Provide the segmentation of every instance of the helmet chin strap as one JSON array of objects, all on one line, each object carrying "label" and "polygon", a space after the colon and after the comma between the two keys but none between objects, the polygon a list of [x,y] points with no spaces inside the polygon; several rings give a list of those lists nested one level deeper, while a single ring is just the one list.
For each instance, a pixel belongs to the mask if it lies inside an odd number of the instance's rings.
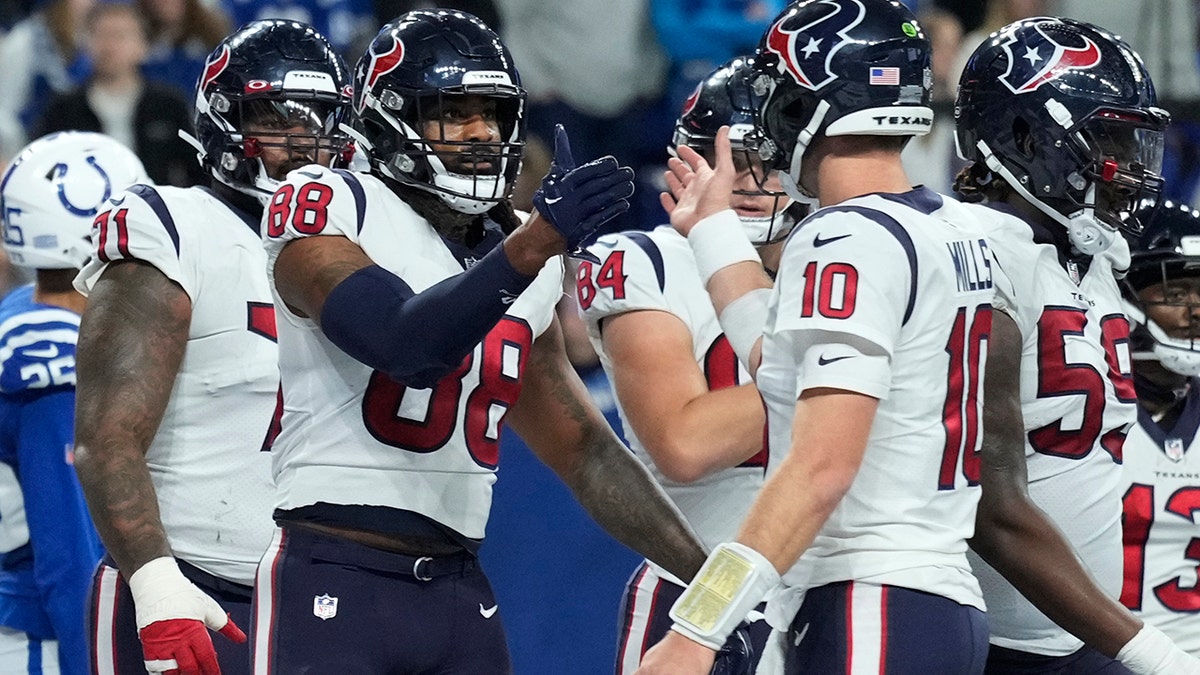
[{"label": "helmet chin strap", "polygon": [[1131,359],[1139,361],[1157,361],[1166,369],[1177,374],[1189,377],[1200,376],[1200,352],[1192,348],[1192,341],[1171,338],[1156,322],[1148,317],[1140,307],[1128,301],[1123,301],[1124,310],[1130,322],[1145,328],[1153,340],[1153,348],[1149,351],[1143,351],[1131,353]]},{"label": "helmet chin strap", "polygon": [[1114,243],[1116,232],[1102,224],[1094,215],[1096,186],[1094,182],[1091,183],[1085,197],[1085,207],[1069,216],[1065,216],[1034,196],[995,155],[984,140],[979,140],[977,146],[983,156],[986,166],[995,173],[1005,179],[1009,186],[1028,202],[1066,229],[1072,246],[1084,255],[1093,256],[1105,251]]},{"label": "helmet chin strap", "polygon": [[780,175],[781,183],[786,194],[796,200],[816,208],[817,202],[816,195],[809,194],[800,184],[802,161],[803,156],[831,107],[827,100],[821,99],[818,104],[809,122],[798,134],[792,154],[790,166],[787,172]]},{"label": "helmet chin strap", "polygon": [[[219,171],[209,166],[209,173],[213,179],[232,189],[252,197],[259,201],[262,206],[267,207],[275,191],[281,183],[269,177],[261,159],[254,158],[258,166],[258,170],[253,186],[249,186],[235,183],[224,178]],[[205,165],[204,159],[208,154],[199,140],[184,130],[178,130],[178,136],[197,150],[199,160]]]},{"label": "helmet chin strap", "polygon": [[462,176],[449,172],[439,158],[434,153],[425,157],[433,170],[433,184],[440,189],[435,192],[450,208],[460,213],[471,215],[482,214],[495,206],[500,200],[485,200],[467,196],[474,194],[479,187],[490,187],[493,195],[505,193],[505,182],[502,175],[491,177],[472,177]]},{"label": "helmet chin strap", "polygon": [[[506,188],[502,166],[500,176],[485,178],[459,176],[447,171],[440,159],[432,152],[425,156],[433,173],[433,187],[416,181],[393,170],[404,164],[403,171],[413,169],[413,159],[399,152],[387,163],[379,163],[376,168],[392,179],[437,195],[453,210],[468,215],[478,215],[488,211],[502,200],[484,200],[471,197],[479,185],[492,186],[492,195],[505,194]],[[384,110],[377,100],[372,100],[367,104],[374,110],[398,132],[411,142],[423,144],[429,143],[406,123],[402,122]],[[346,125],[341,126],[367,152],[372,146],[363,135]]]}]

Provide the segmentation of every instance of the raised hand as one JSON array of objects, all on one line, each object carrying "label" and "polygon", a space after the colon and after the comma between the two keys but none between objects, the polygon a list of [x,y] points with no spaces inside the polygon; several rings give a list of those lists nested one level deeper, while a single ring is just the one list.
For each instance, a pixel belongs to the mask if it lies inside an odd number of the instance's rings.
[{"label": "raised hand", "polygon": [[671,158],[668,163],[669,169],[665,175],[669,191],[661,193],[660,202],[669,215],[672,226],[681,234],[686,237],[694,226],[705,217],[730,208],[731,199],[736,172],[733,162],[728,126],[722,126],[715,139],[716,163],[711,168],[705,158],[691,148],[683,145],[678,147],[678,158]]},{"label": "raised hand", "polygon": [[201,591],[180,572],[173,558],[163,557],[151,561],[131,575],[129,583],[135,606],[136,620],[142,645],[146,670],[151,674],[182,675],[220,675],[220,669],[209,631],[214,630],[236,643],[246,642],[246,636],[216,601]]},{"label": "raised hand", "polygon": [[565,240],[567,252],[575,252],[592,239],[602,225],[629,209],[629,198],[633,193],[633,170],[618,164],[615,158],[608,156],[577,166],[571,152],[569,140],[563,127],[559,124],[556,128],[554,158],[549,170],[533,197],[534,204],[541,217],[549,222]]}]

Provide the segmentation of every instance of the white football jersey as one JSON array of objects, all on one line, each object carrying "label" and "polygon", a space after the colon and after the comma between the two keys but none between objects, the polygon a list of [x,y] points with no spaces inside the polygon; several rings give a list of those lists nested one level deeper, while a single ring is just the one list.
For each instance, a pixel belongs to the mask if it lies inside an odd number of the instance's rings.
[{"label": "white football jersey", "polygon": [[153,265],[186,292],[193,303],[188,342],[165,414],[146,456],[159,504],[161,519],[174,555],[218,577],[252,586],[255,569],[272,536],[273,487],[270,470],[269,435],[274,423],[279,382],[274,310],[265,272],[266,260],[255,220],[203,188],[148,187],[140,184],[110,202],[93,227],[94,254],[75,281],[80,292],[90,292],[110,262],[135,259]]},{"label": "white football jersey", "polygon": [[767,405],[771,473],[790,449],[793,418],[798,395],[810,388],[827,387],[858,392],[880,399],[862,465],[849,490],[796,565],[784,575],[786,583],[816,586],[850,579],[927,591],[982,610],[984,604],[965,556],[980,494],[978,487],[983,354],[990,325],[993,290],[988,245],[980,233],[976,209],[922,188],[907,193],[863,196],[814,212],[793,232],[786,246],[770,304],[757,383]]},{"label": "white football jersey", "polygon": [[[532,342],[550,326],[562,283],[562,260],[556,257],[548,261],[536,280],[510,306],[506,314],[456,370],[428,389],[409,388],[353,358],[334,345],[312,320],[291,314],[278,298],[282,387],[284,398],[283,430],[275,445],[275,469],[280,508],[291,509],[317,504],[382,506],[420,513],[470,538],[482,539],[490,510],[503,416],[520,394],[522,371]],[[308,236],[340,235],[359,245],[376,264],[400,277],[417,293],[464,270],[435,229],[380,180],[371,175],[310,166],[290,173],[265,217],[270,271],[282,247],[290,240]],[[397,336],[396,349],[404,349],[403,336]]]},{"label": "white football jersey", "polygon": [[[990,219],[987,234],[999,275],[1009,283],[997,285],[997,306],[1013,318],[1022,336],[1020,388],[1030,497],[1059,526],[1102,588],[1116,598],[1121,585],[1120,475],[1121,445],[1136,413],[1129,347],[1129,324],[1123,313],[1116,277],[1128,268],[1129,254],[1123,240],[1085,265],[1062,260],[1048,230],[992,208],[995,217]],[[1083,643],[1053,623],[978,556],[970,554],[987,603],[992,644],[1015,650],[1054,656],[1067,655],[1079,649]]]},{"label": "white football jersey", "polygon": [[1124,582],[1121,593],[1121,602],[1143,619],[1163,631],[1183,650],[1200,658],[1200,445],[1197,441],[1197,431],[1200,427],[1200,380],[1193,379],[1182,414],[1171,430],[1163,430],[1143,408],[1138,410],[1138,422],[1130,432],[1124,446],[1123,495]]},{"label": "white football jersey", "polygon": [[[751,377],[740,364],[719,325],[709,297],[701,282],[688,241],[668,225],[649,232],[631,232],[604,236],[588,249],[601,261],[600,265],[581,260],[577,273],[577,298],[593,345],[610,380],[613,362],[604,351],[599,325],[605,318],[636,310],[659,310],[678,317],[692,334],[693,354],[712,391],[749,382]],[[693,483],[684,485],[670,480],[659,471],[629,423],[618,400],[618,408],[628,441],[637,456],[646,464],[707,547],[732,540],[763,482],[767,456],[765,450],[739,466],[715,472]]]}]

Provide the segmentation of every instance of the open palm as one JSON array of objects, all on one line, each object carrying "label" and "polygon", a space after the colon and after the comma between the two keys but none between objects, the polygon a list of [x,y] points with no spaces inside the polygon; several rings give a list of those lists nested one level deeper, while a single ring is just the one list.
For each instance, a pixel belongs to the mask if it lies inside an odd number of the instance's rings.
[{"label": "open palm", "polygon": [[669,170],[665,174],[668,190],[660,194],[660,202],[669,215],[672,226],[685,237],[699,221],[716,213],[730,208],[731,196],[736,173],[733,163],[728,126],[722,126],[715,139],[715,166],[710,167],[708,163],[698,152],[687,146],[678,146],[678,158],[671,158],[668,163]]}]

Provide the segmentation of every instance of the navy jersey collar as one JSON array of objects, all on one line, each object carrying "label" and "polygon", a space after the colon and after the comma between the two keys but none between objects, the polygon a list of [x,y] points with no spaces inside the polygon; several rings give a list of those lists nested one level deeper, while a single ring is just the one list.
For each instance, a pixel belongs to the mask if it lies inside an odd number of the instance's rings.
[{"label": "navy jersey collar", "polygon": [[253,216],[218,191],[206,186],[199,187],[223,204],[250,228],[253,233],[257,236],[261,236],[261,217],[257,217]]},{"label": "navy jersey collar", "polygon": [[484,219],[484,237],[474,246],[468,246],[463,243],[441,236],[442,241],[450,252],[465,270],[501,243],[505,237],[500,225],[489,217]]},{"label": "navy jersey collar", "polygon": [[1192,378],[1183,405],[1184,407],[1172,428],[1165,431],[1140,404],[1138,408],[1138,423],[1157,446],[1160,451],[1164,451],[1166,440],[1172,438],[1180,439],[1183,443],[1185,449],[1190,448],[1200,427],[1200,379]]},{"label": "navy jersey collar", "polygon": [[873,193],[884,199],[902,204],[926,215],[932,214],[943,206],[944,200],[942,195],[924,186],[916,186],[912,190],[902,193]]}]

